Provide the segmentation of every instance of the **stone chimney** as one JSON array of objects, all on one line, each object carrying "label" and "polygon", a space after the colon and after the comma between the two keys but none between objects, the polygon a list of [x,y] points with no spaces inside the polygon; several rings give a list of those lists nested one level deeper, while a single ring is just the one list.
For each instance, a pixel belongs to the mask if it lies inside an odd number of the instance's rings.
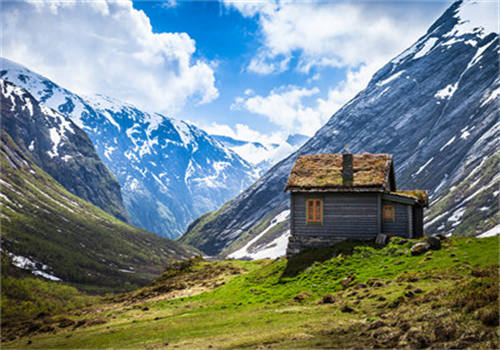
[{"label": "stone chimney", "polygon": [[342,185],[345,186],[353,186],[353,155],[350,153],[346,153],[342,155]]}]

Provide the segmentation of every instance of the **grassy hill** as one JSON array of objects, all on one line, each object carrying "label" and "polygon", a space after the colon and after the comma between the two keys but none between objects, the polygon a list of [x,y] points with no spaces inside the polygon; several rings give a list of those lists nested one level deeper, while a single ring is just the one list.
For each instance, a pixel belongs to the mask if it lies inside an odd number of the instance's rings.
[{"label": "grassy hill", "polygon": [[50,176],[34,164],[28,156],[15,144],[7,133],[2,130],[0,145],[0,183],[1,187],[0,208],[2,257],[10,257],[10,262],[30,270],[35,274],[56,278],[69,283],[81,289],[96,292],[131,290],[148,283],[162,273],[169,261],[193,256],[194,251],[174,242],[129,225],[119,220],[95,206],[70,193]]},{"label": "grassy hill", "polygon": [[365,242],[346,242],[330,248],[307,252],[290,259],[247,261],[230,260],[209,262],[196,259],[170,265],[163,275],[149,286],[128,293],[101,298],[88,306],[32,320],[16,327],[3,328],[3,348],[95,348],[142,348],[146,349],[175,348],[344,348],[348,347],[379,348],[409,347],[498,348],[498,270],[499,242],[497,237],[483,239],[469,238],[452,238],[444,240],[442,248],[417,256],[411,256],[410,248],[414,242],[395,238],[384,248]]}]

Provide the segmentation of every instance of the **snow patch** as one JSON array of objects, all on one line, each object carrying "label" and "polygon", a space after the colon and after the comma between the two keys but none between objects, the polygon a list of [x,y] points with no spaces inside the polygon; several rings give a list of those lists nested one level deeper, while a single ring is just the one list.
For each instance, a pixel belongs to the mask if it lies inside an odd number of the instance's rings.
[{"label": "snow patch", "polygon": [[447,215],[448,215],[448,211],[443,212],[445,213],[440,214],[435,217],[430,221],[424,224],[424,228],[430,227],[432,224],[438,221]]},{"label": "snow patch", "polygon": [[454,142],[456,138],[456,136],[453,136],[449,141],[440,148],[440,151],[442,151],[448,146]]},{"label": "snow patch", "polygon": [[421,49],[415,54],[413,58],[416,59],[420,58],[426,55],[434,46],[438,38],[434,37],[432,37],[425,41],[425,43]]},{"label": "snow patch", "polygon": [[495,236],[500,235],[500,224],[497,224],[496,226],[491,229],[476,236],[478,238],[483,238]]},{"label": "snow patch", "polygon": [[38,270],[36,265],[42,265],[42,270],[47,270],[49,269],[47,265],[37,263],[37,262],[26,257],[9,253],[10,258],[11,257],[13,265],[21,269],[30,270],[32,274],[44,277],[44,278],[55,281],[61,281],[61,279],[44,271]]},{"label": "snow patch", "polygon": [[405,69],[394,74],[388,78],[382,81],[377,83],[376,85],[379,86],[383,86],[396,79],[400,76],[405,72]]},{"label": "snow patch", "polygon": [[263,259],[274,259],[286,255],[286,249],[288,245],[288,241],[290,236],[290,230],[288,230],[268,244],[261,248],[256,252],[248,255],[252,260]]},{"label": "snow patch", "polygon": [[58,146],[61,140],[61,137],[57,130],[55,128],[51,128],[49,131],[49,134],[53,144],[52,150],[47,151],[47,154],[52,158],[53,158],[59,155],[58,152]]},{"label": "snow patch", "polygon": [[491,92],[489,96],[481,103],[480,107],[481,107],[489,103],[490,102],[495,100],[500,94],[500,87]]},{"label": "snow patch", "polygon": [[452,222],[452,227],[455,227],[459,225],[461,221],[460,221],[466,210],[466,208],[464,207],[462,207],[458,209],[448,218],[447,222],[448,221]]},{"label": "snow patch", "polygon": [[457,83],[448,85],[444,88],[438,91],[434,96],[435,98],[442,99],[448,99],[452,97],[456,90],[458,86],[458,81]]},{"label": "snow patch", "polygon": [[431,157],[425,164],[421,166],[415,174],[415,176],[417,175],[424,170],[427,166],[428,165],[431,163],[434,158],[435,157]]},{"label": "snow patch", "polygon": [[[259,234],[251,240],[243,247],[229,255],[228,258],[236,259],[240,259],[248,256],[253,259],[252,254],[248,250],[249,247],[256,242],[268,232],[272,228],[282,222],[286,220],[290,213],[290,210],[284,210],[272,219],[270,225],[264,230]],[[271,248],[273,247],[268,247]],[[257,253],[252,253],[255,254]]]}]

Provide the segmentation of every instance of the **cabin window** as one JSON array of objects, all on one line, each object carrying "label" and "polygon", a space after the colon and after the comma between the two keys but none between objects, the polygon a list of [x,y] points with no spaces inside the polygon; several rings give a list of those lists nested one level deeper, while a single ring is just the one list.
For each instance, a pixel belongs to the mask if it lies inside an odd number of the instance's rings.
[{"label": "cabin window", "polygon": [[320,199],[308,199],[306,203],[306,215],[307,223],[321,223],[322,221],[322,215],[323,211],[322,204],[322,200]]},{"label": "cabin window", "polygon": [[383,220],[386,221],[395,221],[395,210],[393,205],[384,205],[383,208]]}]

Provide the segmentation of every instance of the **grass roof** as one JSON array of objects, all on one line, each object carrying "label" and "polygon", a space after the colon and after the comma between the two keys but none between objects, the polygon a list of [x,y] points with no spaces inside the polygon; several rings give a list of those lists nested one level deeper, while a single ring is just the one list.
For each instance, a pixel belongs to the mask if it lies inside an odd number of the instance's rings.
[{"label": "grass roof", "polygon": [[401,190],[393,192],[390,193],[398,195],[400,196],[407,197],[415,199],[423,206],[428,206],[428,196],[427,191],[423,190]]},{"label": "grass roof", "polygon": [[364,154],[353,154],[353,184],[349,186],[344,186],[342,174],[342,154],[325,154],[303,155],[298,157],[289,177],[287,184],[287,189],[313,189],[342,188],[371,187],[375,187],[388,188],[387,184],[392,161],[392,156],[388,154],[376,154],[364,153]]}]

